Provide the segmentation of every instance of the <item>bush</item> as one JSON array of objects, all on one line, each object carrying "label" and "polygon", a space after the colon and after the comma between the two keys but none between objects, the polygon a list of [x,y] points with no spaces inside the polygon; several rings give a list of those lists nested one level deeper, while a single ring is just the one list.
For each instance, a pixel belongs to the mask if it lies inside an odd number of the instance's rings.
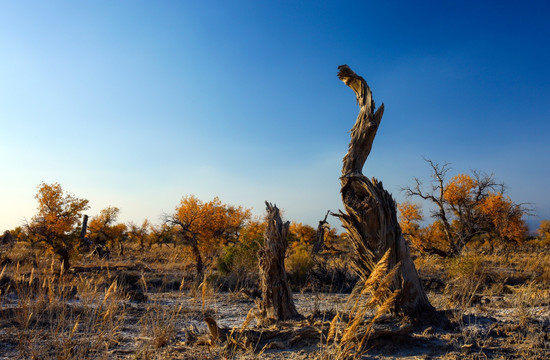
[{"label": "bush", "polygon": [[217,269],[219,274],[211,279],[216,283],[224,290],[238,290],[243,287],[248,288],[257,287],[259,282],[257,253],[260,245],[257,240],[245,240],[242,242],[228,245],[223,248],[223,252],[217,263]]},{"label": "bush", "polygon": [[286,270],[291,284],[300,287],[306,284],[308,277],[309,273],[314,266],[314,262],[309,253],[307,249],[304,245],[297,245],[293,250],[291,254],[286,260]]}]

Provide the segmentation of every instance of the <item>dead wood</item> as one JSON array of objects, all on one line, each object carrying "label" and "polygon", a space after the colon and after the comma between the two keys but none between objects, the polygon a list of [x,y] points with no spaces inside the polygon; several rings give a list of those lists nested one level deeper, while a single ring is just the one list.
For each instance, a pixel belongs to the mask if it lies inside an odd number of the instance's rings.
[{"label": "dead wood", "polygon": [[403,238],[396,214],[396,204],[392,196],[383,187],[382,183],[375,179],[370,180],[362,174],[363,166],[372,148],[372,144],[381,121],[384,109],[383,103],[376,111],[371,91],[365,80],[356,74],[346,65],[341,65],[339,69],[338,77],[355,92],[360,110],[356,121],[351,130],[351,138],[348,151],[343,160],[341,183],[341,193],[345,211],[337,214],[347,232],[354,249],[352,256],[352,264],[362,280],[366,281],[378,260],[390,249],[390,268],[401,263],[398,279],[393,285],[395,289],[400,290],[400,295],[393,310],[414,319],[435,311],[425,293],[410,255],[408,246]]},{"label": "dead wood", "polygon": [[284,264],[285,256],[288,245],[287,236],[290,222],[282,222],[279,210],[276,206],[271,204],[266,201],[267,215],[267,227],[264,234],[264,243],[258,252],[260,277],[260,286],[262,293],[262,298],[259,302],[259,317],[262,325],[268,325],[281,321],[300,318],[301,316],[296,309],[292,297],[292,293],[287,281],[287,276]]},{"label": "dead wood", "polygon": [[318,226],[316,233],[316,239],[312,247],[311,253],[316,254],[320,252],[324,245],[325,236],[327,231],[330,231],[330,226],[327,221],[327,216],[331,213],[330,210],[328,210],[323,220],[320,220]]},{"label": "dead wood", "polygon": [[[219,346],[224,347],[224,353],[234,355],[239,351],[259,352],[271,349],[288,349],[294,347],[303,347],[318,344],[322,346],[328,345],[327,339],[332,322],[319,320],[312,323],[307,320],[281,322],[275,327],[266,328],[261,326],[250,328],[243,327],[231,329],[219,327],[213,318],[208,317],[204,319],[208,326],[208,334],[198,332],[196,328],[185,329],[186,337],[186,345]],[[353,336],[345,341],[348,345],[355,344],[354,346],[365,345],[376,339],[387,337],[407,335],[412,332],[413,328],[412,324],[403,324],[392,317],[383,319],[374,323],[371,321],[361,322],[355,331]],[[341,341],[342,329],[337,329],[336,338]]]}]

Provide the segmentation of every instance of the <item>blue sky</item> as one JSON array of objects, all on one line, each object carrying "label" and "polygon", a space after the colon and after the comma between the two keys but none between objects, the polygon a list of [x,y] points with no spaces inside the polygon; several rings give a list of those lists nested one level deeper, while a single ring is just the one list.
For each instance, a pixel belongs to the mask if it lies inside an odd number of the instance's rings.
[{"label": "blue sky", "polygon": [[475,169],[495,174],[515,202],[530,203],[535,213],[530,222],[550,217],[549,165],[550,143],[550,6],[545,2],[478,2],[441,0],[420,2],[380,1],[274,1],[0,1],[0,16],[0,231],[17,226],[34,215],[36,187],[42,182],[59,182],[65,190],[91,201],[90,216],[109,205],[121,208],[120,221],[159,221],[160,214],[172,211],[183,195],[193,194],[206,201],[218,195],[223,202],[252,208],[255,214],[262,215],[266,199],[284,209],[286,218],[315,225],[328,209],[341,209],[338,174],[357,112],[353,93],[336,78],[337,66],[346,63],[367,80],[378,104],[385,103],[386,111],[372,151],[364,169],[365,175],[379,178],[398,201],[404,200],[399,188],[410,183],[413,176],[428,179],[430,172],[422,157],[452,165],[450,176]]}]

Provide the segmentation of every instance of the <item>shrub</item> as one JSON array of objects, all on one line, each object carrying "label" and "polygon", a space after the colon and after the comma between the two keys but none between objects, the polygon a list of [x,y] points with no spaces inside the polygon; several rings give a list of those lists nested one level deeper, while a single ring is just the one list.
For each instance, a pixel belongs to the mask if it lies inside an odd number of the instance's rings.
[{"label": "shrub", "polygon": [[307,282],[309,273],[314,266],[314,262],[311,257],[307,249],[304,245],[297,245],[293,250],[291,254],[286,260],[286,269],[290,281],[293,285],[302,286]]}]

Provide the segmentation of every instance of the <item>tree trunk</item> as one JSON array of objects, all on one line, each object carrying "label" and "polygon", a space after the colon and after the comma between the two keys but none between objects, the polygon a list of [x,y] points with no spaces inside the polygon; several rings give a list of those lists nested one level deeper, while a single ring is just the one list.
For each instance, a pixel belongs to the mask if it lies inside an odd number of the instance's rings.
[{"label": "tree trunk", "polygon": [[267,325],[286,320],[300,318],[301,316],[297,311],[292,298],[292,292],[287,282],[287,278],[284,264],[285,254],[288,246],[287,237],[289,226],[289,222],[283,223],[279,210],[276,206],[266,202],[267,212],[267,227],[264,234],[264,243],[258,252],[259,261],[260,283],[262,294],[262,298],[259,304],[260,317],[262,325]]},{"label": "tree trunk", "polygon": [[362,168],[369,154],[384,111],[384,104],[374,113],[375,106],[370,89],[364,79],[356,74],[346,65],[341,65],[338,77],[355,92],[360,109],[356,122],[351,131],[351,139],[348,151],[343,160],[341,183],[341,192],[345,211],[338,214],[354,248],[352,263],[362,279],[366,281],[375,265],[388,249],[391,249],[391,267],[400,264],[400,279],[394,282],[394,287],[401,290],[394,310],[413,319],[418,319],[428,313],[433,314],[435,310],[428,300],[411,257],[397,220],[395,202],[391,195],[383,188],[382,183],[374,179],[370,180],[362,174]]},{"label": "tree trunk", "polygon": [[63,271],[65,271],[69,270],[71,266],[70,261],[70,259],[69,250],[68,250],[64,248],[60,248],[62,249],[58,249],[57,253],[60,258],[61,263],[61,267]]},{"label": "tree trunk", "polygon": [[83,218],[82,226],[81,228],[80,239],[85,239],[86,235],[88,219],[88,215],[84,215]]},{"label": "tree trunk", "polygon": [[316,239],[312,247],[311,254],[313,255],[319,253],[323,247],[324,243],[325,235],[326,232],[330,230],[330,227],[327,221],[327,218],[330,212],[330,210],[328,210],[323,220],[319,221],[318,227],[316,233]]},{"label": "tree trunk", "polygon": [[201,256],[199,247],[198,246],[198,242],[195,236],[193,235],[192,234],[191,241],[191,245],[193,254],[195,258],[196,267],[197,275],[196,281],[200,283],[203,279],[203,272],[204,274],[203,265],[202,256]]}]

